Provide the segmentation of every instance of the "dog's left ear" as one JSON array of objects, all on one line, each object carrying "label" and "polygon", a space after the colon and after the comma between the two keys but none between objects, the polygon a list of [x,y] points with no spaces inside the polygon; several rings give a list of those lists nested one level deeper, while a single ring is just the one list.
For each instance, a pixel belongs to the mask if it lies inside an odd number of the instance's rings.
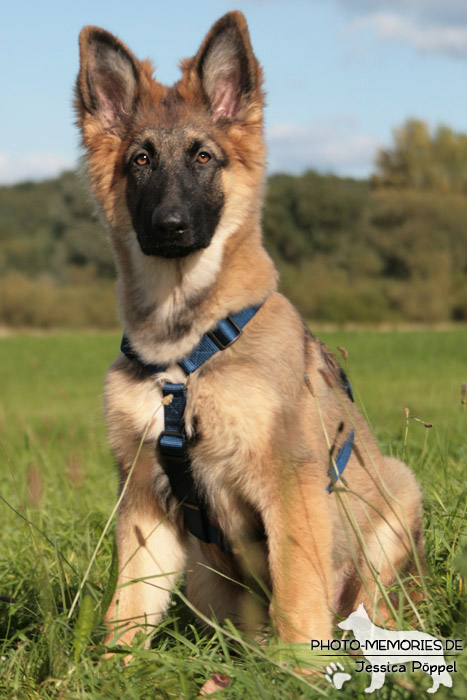
[{"label": "dog's left ear", "polygon": [[191,69],[196,72],[201,84],[205,99],[215,120],[223,118],[229,120],[241,119],[243,110],[255,99],[260,98],[261,78],[261,70],[252,49],[246,20],[241,12],[235,11],[225,15],[215,23],[206,37],[194,59]]}]

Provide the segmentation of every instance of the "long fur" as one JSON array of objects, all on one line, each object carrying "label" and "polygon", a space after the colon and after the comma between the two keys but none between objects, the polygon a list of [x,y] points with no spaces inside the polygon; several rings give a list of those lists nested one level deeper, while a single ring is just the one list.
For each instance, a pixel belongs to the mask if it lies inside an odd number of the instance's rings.
[{"label": "long fur", "polygon": [[[182,62],[182,79],[169,89],[154,80],[149,62],[139,62],[124,44],[103,30],[87,26],[80,35],[81,66],[77,84],[76,105],[90,189],[107,226],[117,265],[119,313],[133,347],[144,361],[170,365],[159,377],[150,376],[120,354],[107,374],[105,400],[110,442],[120,470],[120,488],[125,490],[118,514],[119,586],[107,616],[109,639],[129,643],[137,629],[152,630],[167,608],[170,590],[181,570],[186,570],[188,595],[201,612],[249,626],[247,596],[244,585],[259,578],[270,588],[269,612],[280,636],[288,642],[331,637],[333,613],[347,614],[360,602],[383,622],[390,616],[380,593],[422,556],[421,494],[412,474],[402,462],[382,457],[366,425],[347,393],[340,369],[331,354],[307,332],[297,311],[277,290],[277,271],[262,245],[261,219],[265,164],[262,71],[253,53],[243,14],[232,11],[211,28],[195,57]],[[176,362],[188,353],[204,334],[228,314],[260,302],[264,304],[237,341],[190,376],[185,419],[194,481],[208,504],[210,518],[233,544],[233,555],[189,536],[158,459],[157,442],[163,426],[161,383],[186,379]],[[143,253],[137,236],[166,235],[165,229],[146,230],[134,198],[153,187],[155,208],[171,206],[176,214],[204,206],[216,227],[211,231],[199,218],[179,226],[190,245],[201,246],[177,257],[170,257],[170,238],[163,257]],[[353,428],[356,443],[339,489],[327,493],[331,462]],[[252,534],[263,524],[268,540],[256,543]],[[178,193],[182,183],[191,182],[183,198]],[[199,160],[191,153],[201,143]],[[205,170],[205,150],[211,159]],[[141,201],[152,207],[150,196]]]}]

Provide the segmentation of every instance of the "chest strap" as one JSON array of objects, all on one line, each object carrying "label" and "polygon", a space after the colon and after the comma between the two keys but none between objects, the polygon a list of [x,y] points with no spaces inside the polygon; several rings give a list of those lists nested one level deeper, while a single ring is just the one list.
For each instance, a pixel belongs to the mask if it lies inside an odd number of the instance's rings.
[{"label": "chest strap", "polygon": [[[184,418],[187,396],[186,384],[166,382],[162,388],[163,397],[173,396],[171,402],[164,406],[164,429],[160,435],[158,444],[161,465],[169,481],[172,493],[180,503],[183,510],[185,524],[189,532],[202,541],[215,544],[228,553],[233,550],[220,529],[211,524],[206,505],[194,481],[188,452]],[[177,362],[187,376],[195,371],[218,352],[225,349],[238,339],[244,326],[250,321],[262,306],[258,305],[246,308],[221,320],[214,330],[207,332],[188,356]],[[353,429],[335,458],[331,460],[330,476],[331,480],[326,491],[331,492],[333,485],[338,481],[348,462],[352,452],[354,437]],[[167,370],[168,364],[152,364],[144,362],[131,347],[128,337],[124,333],[121,344],[121,351],[127,358],[136,362],[150,374],[159,374]],[[265,539],[266,535],[263,528],[254,537],[258,540]],[[347,381],[347,391],[353,402],[352,389]]]},{"label": "chest strap", "polygon": [[[180,503],[183,510],[185,524],[190,533],[202,541],[215,544],[225,551],[232,552],[231,547],[220,530],[212,525],[208,517],[206,505],[199,493],[193,478],[188,452],[184,418],[186,403],[186,387],[184,383],[177,384],[166,382],[161,389],[164,397],[172,395],[172,400],[168,405],[164,405],[164,429],[159,438],[160,463],[169,480],[171,491]],[[177,362],[187,376],[195,371],[218,352],[226,349],[236,341],[242,332],[243,327],[251,320],[262,306],[258,305],[246,308],[221,320],[215,328],[203,335],[200,341],[190,354]],[[129,359],[135,361],[151,374],[159,374],[168,369],[168,364],[149,364],[144,362],[131,347],[128,337],[124,335],[122,339],[121,350]]]}]

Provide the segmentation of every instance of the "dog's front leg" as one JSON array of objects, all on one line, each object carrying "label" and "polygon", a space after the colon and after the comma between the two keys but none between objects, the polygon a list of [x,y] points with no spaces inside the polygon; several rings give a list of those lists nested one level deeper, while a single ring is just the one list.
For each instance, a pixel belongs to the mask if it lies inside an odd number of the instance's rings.
[{"label": "dog's front leg", "polygon": [[184,566],[186,556],[185,547],[175,526],[166,516],[152,492],[151,485],[139,484],[131,484],[118,510],[117,537],[119,568],[117,588],[105,619],[108,629],[106,640],[107,645],[114,641],[120,644],[129,644],[136,632],[141,631],[148,633],[158,622],[168,607],[171,589]]},{"label": "dog's front leg", "polygon": [[264,519],[268,538],[270,571],[272,578],[273,594],[271,606],[271,617],[282,640],[286,642],[308,642],[312,639],[331,639],[331,619],[330,606],[333,599],[332,554],[332,526],[329,512],[328,495],[322,485],[313,482],[311,464],[288,468],[288,476],[282,475],[277,494],[272,498]]}]

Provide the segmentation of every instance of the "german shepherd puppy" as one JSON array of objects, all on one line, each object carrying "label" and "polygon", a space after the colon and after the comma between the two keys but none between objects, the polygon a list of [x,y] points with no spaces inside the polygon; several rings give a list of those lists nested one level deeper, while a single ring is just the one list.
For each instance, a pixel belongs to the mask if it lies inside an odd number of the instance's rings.
[{"label": "german shepherd puppy", "polygon": [[[201,613],[241,623],[245,612],[245,581],[260,577],[270,590],[269,612],[279,637],[289,642],[331,638],[332,614],[348,615],[360,602],[379,616],[380,625],[388,616],[380,591],[395,582],[422,553],[421,494],[412,473],[400,460],[384,458],[350,397],[345,376],[330,352],[307,331],[298,312],[277,290],[277,271],[262,245],[261,219],[265,166],[262,73],[250,43],[246,21],[240,12],[230,12],[213,25],[195,57],[181,62],[182,78],[172,88],[156,82],[150,62],[138,60],[119,39],[98,27],[85,27],[80,34],[81,66],[77,82],[76,105],[89,185],[109,232],[118,271],[118,308],[136,361],[120,353],[106,376],[105,406],[111,445],[119,466],[121,502],[118,511],[119,586],[107,614],[108,639],[128,644],[137,630],[152,630],[166,610],[179,573],[187,572],[187,596]],[[198,539],[187,531],[181,508],[162,466],[158,439],[164,428],[163,384],[187,382],[184,422],[192,478],[210,522],[230,544],[230,552]],[[220,320],[251,306],[261,306],[234,344],[219,352],[187,378],[178,364]],[[333,460],[352,435],[353,448],[342,478],[328,488]],[[164,365],[159,372],[148,372],[146,365]]]}]

